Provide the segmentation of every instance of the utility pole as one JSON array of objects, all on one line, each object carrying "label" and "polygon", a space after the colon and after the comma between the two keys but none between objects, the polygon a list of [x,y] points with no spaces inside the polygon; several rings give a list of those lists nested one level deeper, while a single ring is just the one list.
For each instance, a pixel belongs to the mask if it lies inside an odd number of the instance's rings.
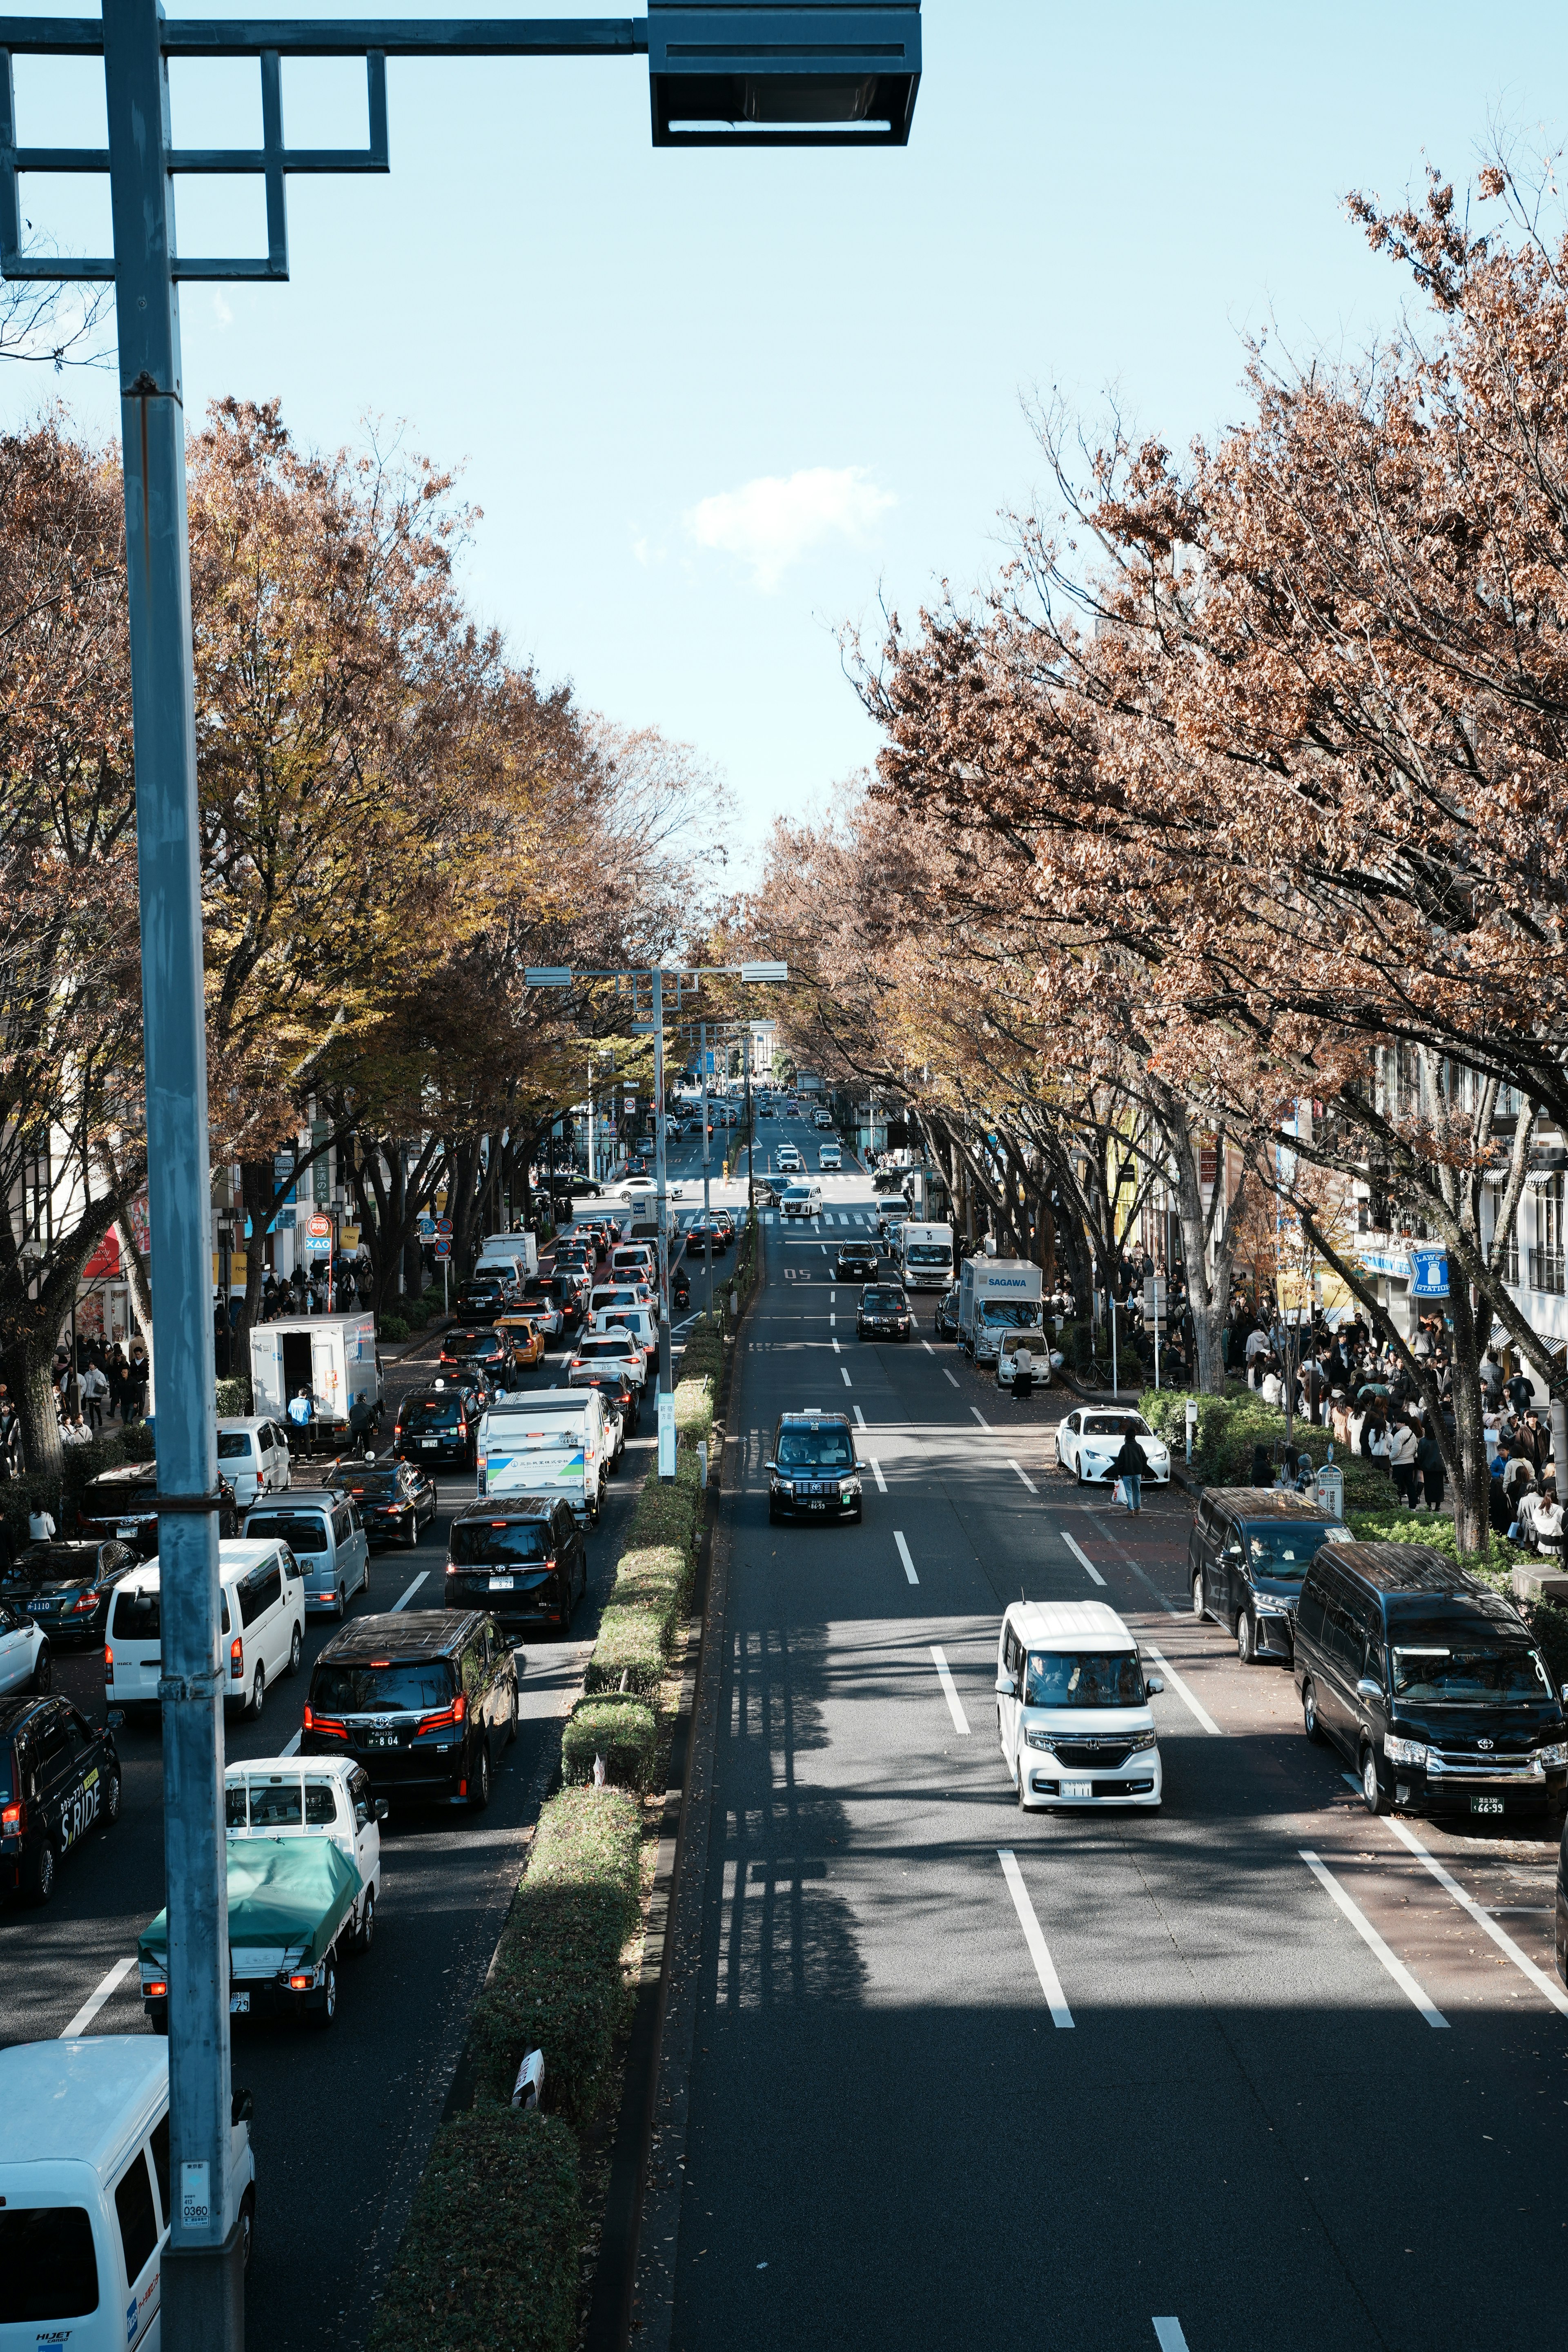
[{"label": "utility pole", "polygon": [[701,1137],[707,1315],[710,1323],[713,1310],[712,1284],[712,1237],[710,1206],[710,1150],[709,1127],[710,1120],[708,1027],[703,1023],[700,1027],[701,1106]]},{"label": "utility pole", "polygon": [[663,971],[656,966],[651,972],[651,1013],[654,1045],[654,1097],[659,1327],[658,1410],[658,1476],[663,1481],[675,1477],[676,1433],[674,1424],[671,1356],[665,1096]]}]

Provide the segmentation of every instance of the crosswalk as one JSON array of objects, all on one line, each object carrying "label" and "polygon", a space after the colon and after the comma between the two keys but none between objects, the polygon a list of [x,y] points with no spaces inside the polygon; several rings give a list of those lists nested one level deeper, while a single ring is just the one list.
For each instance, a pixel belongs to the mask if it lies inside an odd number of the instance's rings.
[{"label": "crosswalk", "polygon": [[776,1212],[766,1208],[761,1213],[761,1223],[770,1227],[777,1222],[805,1225],[813,1229],[834,1224],[864,1228],[875,1224],[876,1217],[857,1212],[836,1212],[824,1210],[819,1216],[808,1219],[780,1219]]}]

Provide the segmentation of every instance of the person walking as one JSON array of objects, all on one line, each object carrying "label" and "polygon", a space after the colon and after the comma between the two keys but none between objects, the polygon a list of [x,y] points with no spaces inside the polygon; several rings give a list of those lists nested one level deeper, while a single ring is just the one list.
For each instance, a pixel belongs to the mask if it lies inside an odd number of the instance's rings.
[{"label": "person walking", "polygon": [[87,1369],[80,1376],[80,1392],[87,1423],[90,1430],[97,1432],[102,1430],[104,1416],[104,1402],[109,1394],[109,1382],[103,1370],[96,1359],[89,1359]]},{"label": "person walking", "polygon": [[1424,1427],[1417,1442],[1415,1459],[1415,1468],[1420,1474],[1426,1507],[1435,1511],[1441,1510],[1445,1490],[1445,1467],[1441,1452],[1435,1436]]},{"label": "person walking", "polygon": [[1127,1498],[1127,1507],[1133,1516],[1141,1514],[1141,1483],[1146,1468],[1146,1460],[1134,1431],[1128,1427],[1121,1446],[1110,1465],[1112,1475],[1122,1482]]},{"label": "person walking", "polygon": [[144,1342],[138,1337],[131,1344],[127,1399],[127,1420],[140,1420],[144,1413],[150,1381],[150,1364]]},{"label": "person walking", "polygon": [[1389,1436],[1389,1466],[1393,1485],[1403,1501],[1413,1510],[1416,1504],[1415,1433],[1405,1417],[1401,1416],[1391,1423]]}]

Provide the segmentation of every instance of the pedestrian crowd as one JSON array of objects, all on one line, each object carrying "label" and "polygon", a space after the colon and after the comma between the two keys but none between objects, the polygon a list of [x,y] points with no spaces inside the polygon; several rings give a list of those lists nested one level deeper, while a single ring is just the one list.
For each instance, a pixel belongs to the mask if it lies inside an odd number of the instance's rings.
[{"label": "pedestrian crowd", "polygon": [[[112,1422],[128,1428],[144,1416],[150,1367],[145,1345],[137,1337],[127,1346],[82,1333],[77,1337],[74,1347],[66,1339],[57,1348],[50,1368],[51,1396],[63,1444],[89,1444]],[[19,1406],[5,1383],[0,1381],[0,1480],[22,1475],[24,1460]]]}]

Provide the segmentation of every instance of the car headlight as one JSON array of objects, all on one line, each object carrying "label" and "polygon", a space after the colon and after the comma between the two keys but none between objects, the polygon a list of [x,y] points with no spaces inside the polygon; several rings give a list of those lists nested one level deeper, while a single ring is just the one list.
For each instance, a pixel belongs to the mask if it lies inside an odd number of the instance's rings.
[{"label": "car headlight", "polygon": [[1532,1769],[1538,1772],[1568,1765],[1568,1742],[1558,1741],[1537,1749],[1532,1758]]},{"label": "car headlight", "polygon": [[859,1481],[855,1479],[842,1485],[840,1490],[840,1499],[847,1502],[857,1498],[861,1492]]},{"label": "car headlight", "polygon": [[1032,1748],[1039,1750],[1049,1751],[1051,1745],[1051,1736],[1046,1730],[1027,1729],[1025,1734],[1026,1742]]},{"label": "car headlight", "polygon": [[1155,1728],[1151,1727],[1137,1731],[1131,1735],[1130,1747],[1135,1752],[1152,1749],[1157,1747],[1158,1736]]},{"label": "car headlight", "polygon": [[1384,1754],[1390,1763],[1425,1769],[1429,1761],[1429,1750],[1426,1743],[1388,1733],[1384,1739]]},{"label": "car headlight", "polygon": [[794,1495],[794,1482],[788,1478],[776,1477],[773,1483],[776,1491],[782,1494]]}]

